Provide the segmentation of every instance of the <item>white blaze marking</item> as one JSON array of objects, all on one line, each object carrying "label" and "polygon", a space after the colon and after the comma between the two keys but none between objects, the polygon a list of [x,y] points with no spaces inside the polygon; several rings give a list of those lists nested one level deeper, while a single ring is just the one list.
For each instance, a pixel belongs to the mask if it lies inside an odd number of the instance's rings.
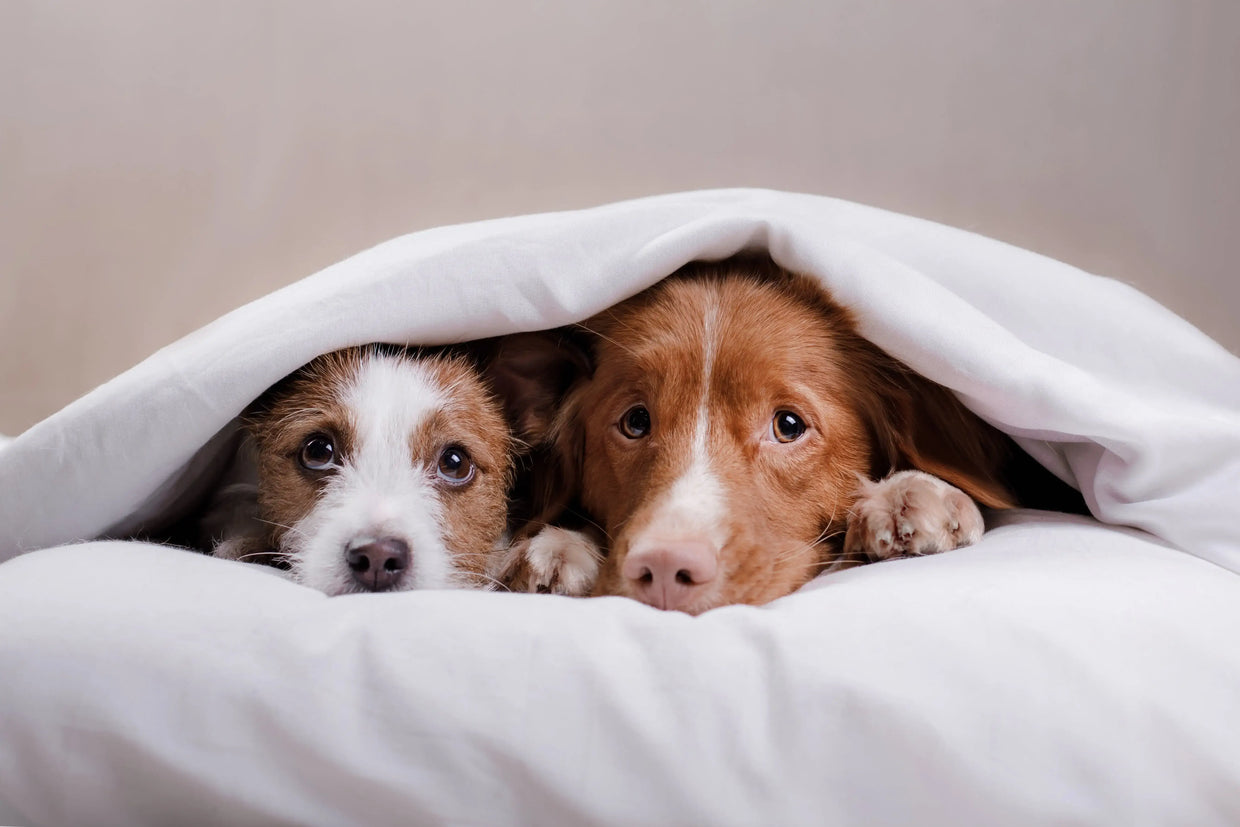
[{"label": "white blaze marking", "polygon": [[710,416],[709,401],[711,381],[716,353],[717,306],[712,303],[704,315],[702,385],[692,443],[692,450],[687,469],[673,484],[655,509],[653,518],[643,535],[653,541],[673,537],[707,540],[717,551],[723,544],[724,489],[710,467],[709,446]]},{"label": "white blaze marking", "polygon": [[354,426],[353,454],[345,459],[361,479],[382,489],[409,475],[413,469],[410,451],[410,437],[418,427],[433,415],[444,403],[442,392],[424,365],[401,357],[376,358],[371,356],[364,359],[353,384],[346,392],[344,401]]},{"label": "white blaze marking", "polygon": [[709,463],[708,452],[709,404],[709,394],[715,356],[715,341],[714,330],[718,308],[713,303],[708,306],[704,319],[703,334],[703,367],[702,386],[695,430],[693,463],[703,463],[708,467]]}]

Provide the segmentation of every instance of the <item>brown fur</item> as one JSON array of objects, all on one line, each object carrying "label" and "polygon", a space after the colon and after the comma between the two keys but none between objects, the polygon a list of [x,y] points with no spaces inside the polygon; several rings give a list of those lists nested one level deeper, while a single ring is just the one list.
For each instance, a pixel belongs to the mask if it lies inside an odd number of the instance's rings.
[{"label": "brown fur", "polygon": [[[766,259],[692,264],[648,290],[581,324],[593,369],[568,390],[547,432],[552,465],[543,516],[561,523],[574,495],[586,520],[596,525],[607,553],[595,594],[631,594],[621,571],[629,540],[642,529],[652,506],[686,467],[703,388],[703,321],[713,306],[718,341],[709,389],[711,469],[725,486],[728,537],[720,552],[718,581],[691,612],[729,603],[761,604],[794,590],[838,558],[844,527],[858,489],[858,476],[876,480],[896,470],[919,469],[940,477],[989,507],[1006,507],[1015,504],[999,473],[1010,447],[1005,438],[964,408],[948,391],[912,373],[859,335],[851,315],[812,281],[782,270]],[[776,410],[796,411],[810,427],[802,438],[786,445],[764,439]],[[638,402],[650,409],[651,437],[626,440],[616,426],[623,413]]]}]

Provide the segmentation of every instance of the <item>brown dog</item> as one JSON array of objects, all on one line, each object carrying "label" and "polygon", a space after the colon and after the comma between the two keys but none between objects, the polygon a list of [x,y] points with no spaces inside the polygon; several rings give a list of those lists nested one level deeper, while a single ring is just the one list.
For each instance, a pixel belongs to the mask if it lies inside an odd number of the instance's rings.
[{"label": "brown dog", "polygon": [[[517,545],[502,574],[518,589],[572,591],[559,585],[593,580],[580,534],[562,530],[578,527],[606,552],[592,593],[626,595],[658,607],[696,613],[730,603],[760,604],[789,593],[829,566],[949,550],[978,540],[984,527],[977,503],[999,509],[1017,504],[1003,474],[1017,447],[971,413],[945,389],[913,373],[859,335],[850,315],[810,279],[783,271],[768,260],[736,259],[721,263],[696,263],[562,335],[574,337],[587,357],[583,364],[565,341],[529,336],[509,344],[509,361],[525,367],[508,373],[508,391],[527,400],[526,436],[541,445],[547,466],[540,499],[544,520],[560,526]],[[565,365],[586,364],[564,383]]]}]

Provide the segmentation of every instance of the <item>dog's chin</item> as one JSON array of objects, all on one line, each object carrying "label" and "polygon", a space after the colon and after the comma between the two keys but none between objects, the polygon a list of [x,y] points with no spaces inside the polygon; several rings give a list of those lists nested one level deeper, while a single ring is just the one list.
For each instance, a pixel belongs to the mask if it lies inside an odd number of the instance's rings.
[{"label": "dog's chin", "polygon": [[446,570],[434,565],[415,565],[407,569],[399,579],[389,587],[378,591],[371,590],[357,582],[348,566],[342,562],[338,565],[308,565],[308,555],[293,553],[288,555],[290,566],[289,577],[295,583],[321,592],[330,597],[354,594],[381,594],[430,589],[445,589],[480,588],[484,585],[476,581],[466,572],[450,567]]},{"label": "dog's chin", "polygon": [[727,604],[726,600],[713,599],[709,600],[698,601],[686,607],[677,608],[669,611],[677,611],[692,616],[697,616],[714,609]]},{"label": "dog's chin", "polygon": [[700,615],[706,612],[738,601],[729,599],[718,589],[713,589],[707,594],[701,596],[686,605],[673,608],[666,608],[660,607],[644,599],[637,593],[623,586],[613,591],[594,592],[596,596],[612,595],[625,597],[648,606],[668,612],[676,612],[694,616]]},{"label": "dog's chin", "polygon": [[[330,597],[356,593],[366,593],[365,589],[355,581],[347,567],[342,565],[336,570],[328,569],[324,567],[307,565],[306,555],[290,554],[288,559],[290,563],[290,578],[298,584],[321,592]],[[402,577],[401,584],[406,579]]]},{"label": "dog's chin", "polygon": [[391,585],[380,590],[369,589],[356,582],[346,568],[344,573],[334,581],[334,585],[325,588],[309,584],[305,584],[324,592],[327,596],[331,597],[355,594],[382,594],[395,593],[414,590],[418,587],[416,580],[410,573],[406,573]]},{"label": "dog's chin", "polygon": [[[718,608],[737,605],[762,606],[793,591],[808,580],[801,582],[794,588],[779,588],[769,587],[756,589],[744,588],[736,581],[724,579],[686,605],[663,610],[697,616]],[[637,593],[622,585],[614,590],[595,592],[600,596],[609,594],[626,597],[654,608],[660,608],[645,600]]]},{"label": "dog's chin", "polygon": [[330,597],[354,594],[380,594],[407,591],[425,587],[413,569],[406,570],[395,582],[386,588],[377,591],[367,588],[356,580],[348,566],[343,563],[331,566],[309,564],[308,555],[292,554],[290,558],[290,578],[298,584],[321,592]]},{"label": "dog's chin", "polygon": [[[343,527],[306,520],[296,525],[297,532],[289,532],[280,542],[280,552],[288,560],[290,580],[330,596],[353,594],[379,594],[423,589],[452,588],[457,578],[453,561],[439,538],[406,526],[357,529],[346,523]],[[350,541],[360,536],[388,536],[402,539],[412,551],[410,560],[398,579],[388,587],[377,591],[368,588],[356,579],[345,558],[345,549]],[[312,538],[307,542],[297,542],[302,537]]]}]

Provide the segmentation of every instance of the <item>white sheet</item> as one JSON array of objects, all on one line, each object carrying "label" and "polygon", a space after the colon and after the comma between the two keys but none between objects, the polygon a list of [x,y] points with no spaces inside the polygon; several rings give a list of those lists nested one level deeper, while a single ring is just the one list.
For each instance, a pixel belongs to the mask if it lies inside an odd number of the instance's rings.
[{"label": "white sheet", "polygon": [[326,599],[252,568],[133,544],[96,543],[27,555],[0,567],[0,796],[36,823],[164,823],[173,811],[203,822],[389,823],[400,818],[487,822],[825,823],[837,816],[858,822],[981,823],[1229,823],[1239,818],[1240,778],[1229,740],[1240,720],[1236,628],[1240,530],[1232,514],[1240,487],[1240,361],[1169,312],[1123,285],[969,233],[830,199],[754,190],[673,195],[584,211],[446,228],[393,240],[247,306],[162,351],[19,437],[0,454],[0,556],[128,531],[182,503],[201,486],[228,445],[230,420],[267,385],[324,350],[376,340],[437,343],[574,322],[644,287],[688,260],[766,246],[781,264],[817,275],[858,315],[867,336],[943,385],[1082,490],[1100,520],[1144,528],[1181,552],[1121,530],[1059,521],[1008,527],[968,552],[847,572],[766,609],[728,608],[694,620],[620,600],[576,601],[456,592]]},{"label": "white sheet", "polygon": [[618,598],[584,601],[541,596],[432,592],[328,598],[239,564],[133,544],[75,546],[28,555],[0,568],[0,794],[35,824],[613,824],[1226,825],[1240,821],[1240,646],[1240,579],[1230,572],[1132,534],[1034,512],[990,533],[982,545],[939,557],[881,564],[834,575],[766,608],[730,607],[693,619]]}]

